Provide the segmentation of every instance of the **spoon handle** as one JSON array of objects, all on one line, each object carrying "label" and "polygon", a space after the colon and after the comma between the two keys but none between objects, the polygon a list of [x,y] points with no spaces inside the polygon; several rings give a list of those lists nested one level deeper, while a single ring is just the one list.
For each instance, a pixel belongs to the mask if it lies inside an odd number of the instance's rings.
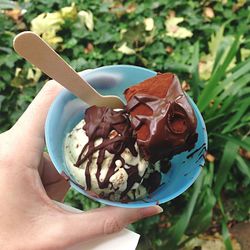
[{"label": "spoon handle", "polygon": [[103,98],[99,93],[77,74],[75,70],[60,57],[47,43],[34,33],[29,31],[25,31],[17,35],[14,40],[13,45],[16,52],[28,61],[40,69],[46,74],[50,77],[58,82],[77,96],[84,101],[90,105],[94,105],[98,102]]}]

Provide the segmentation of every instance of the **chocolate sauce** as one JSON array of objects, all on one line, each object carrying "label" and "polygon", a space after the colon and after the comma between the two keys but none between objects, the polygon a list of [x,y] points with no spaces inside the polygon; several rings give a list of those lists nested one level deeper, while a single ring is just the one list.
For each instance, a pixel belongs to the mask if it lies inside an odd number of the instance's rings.
[{"label": "chocolate sauce", "polygon": [[160,186],[161,180],[161,173],[156,171],[152,173],[151,173],[148,178],[144,179],[142,183],[143,187],[144,185],[146,189],[149,194],[153,192]]},{"label": "chocolate sauce", "polygon": [[[80,165],[87,161],[85,172],[86,184],[86,190],[91,190],[91,180],[90,169],[94,153],[98,150],[97,167],[96,177],[100,189],[108,188],[111,183],[109,178],[117,172],[115,161],[120,160],[122,164],[121,168],[124,168],[128,175],[127,186],[126,190],[122,192],[121,196],[125,196],[136,182],[141,182],[141,178],[138,171],[138,166],[129,165],[125,163],[125,161],[121,155],[124,151],[127,148],[133,156],[137,156],[137,152],[135,146],[136,139],[127,114],[123,111],[115,111],[106,107],[100,107],[92,106],[85,111],[85,124],[83,127],[88,137],[88,143],[83,148],[75,164],[76,167],[80,167]],[[100,181],[100,176],[105,155],[105,150],[114,155],[104,180]],[[103,141],[97,146],[94,145],[95,141],[101,138]]]},{"label": "chocolate sauce", "polygon": [[170,161],[165,159],[166,160],[161,160],[160,163],[160,168],[161,172],[165,174],[170,170],[171,166],[171,162]]},{"label": "chocolate sauce", "polygon": [[195,154],[196,153],[200,151],[203,151],[205,149],[206,151],[206,143],[203,144],[198,148],[188,155],[187,154],[187,159],[192,158]]},{"label": "chocolate sauce", "polygon": [[[131,189],[135,183],[140,183],[142,179],[143,178],[139,175],[138,168],[138,163],[136,166],[132,165],[131,165],[127,163],[126,165],[130,168],[128,168],[126,167],[125,169],[129,177],[127,182],[127,186],[125,190],[125,191],[122,192],[121,197],[124,197]],[[135,192],[134,195],[135,197]]]},{"label": "chocolate sauce", "polygon": [[[193,148],[197,140],[198,136],[196,132],[197,121],[193,110],[181,88],[178,78],[173,74],[173,79],[165,97],[161,98],[161,97],[145,94],[139,92],[134,94],[128,101],[127,110],[132,116],[131,123],[137,134],[141,127],[146,126],[149,132],[146,139],[137,137],[137,142],[141,153],[144,158],[154,163],[165,158],[171,159],[174,155]],[[152,111],[152,115],[135,114],[135,111],[138,106],[145,107]],[[129,89],[125,90],[125,94],[128,94]],[[152,83],[155,83],[153,79],[152,77]]]},{"label": "chocolate sauce", "polygon": [[205,151],[202,155],[198,156],[198,159],[194,162],[197,163],[202,159],[205,160],[205,157],[206,153]]}]

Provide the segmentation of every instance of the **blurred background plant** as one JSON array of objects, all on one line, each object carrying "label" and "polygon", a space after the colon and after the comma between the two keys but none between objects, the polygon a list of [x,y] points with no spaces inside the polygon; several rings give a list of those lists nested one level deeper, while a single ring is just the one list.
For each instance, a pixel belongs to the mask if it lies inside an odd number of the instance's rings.
[{"label": "blurred background plant", "polygon": [[[28,0],[11,1],[1,0],[0,5],[0,131],[5,131],[17,120],[47,79],[39,70],[23,60],[13,51],[12,40],[17,33],[26,30],[31,30],[37,33],[55,49],[78,71],[113,64],[131,64],[145,67],[162,72],[171,71],[176,73],[181,80],[183,89],[191,95],[203,113],[209,136],[209,147],[205,165],[199,178],[189,190],[177,198],[163,205],[164,211],[163,215],[152,217],[129,227],[142,235],[138,249],[195,249],[212,236],[223,241],[225,249],[237,249],[230,236],[229,230],[236,223],[249,220],[250,210],[250,108],[250,3],[245,0],[204,0],[200,1],[162,0],[132,1],[100,0],[39,0],[35,2]],[[66,202],[81,209],[89,209],[101,206],[72,190],[67,195]]]}]

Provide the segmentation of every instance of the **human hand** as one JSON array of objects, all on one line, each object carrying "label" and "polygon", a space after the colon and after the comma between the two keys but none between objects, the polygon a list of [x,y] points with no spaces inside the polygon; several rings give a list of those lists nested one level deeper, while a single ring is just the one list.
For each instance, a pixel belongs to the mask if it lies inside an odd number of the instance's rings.
[{"label": "human hand", "polygon": [[69,185],[56,171],[48,155],[43,153],[44,147],[44,125],[48,110],[55,97],[63,87],[54,81],[49,81],[42,89],[22,116],[11,129],[0,135],[0,198],[1,202],[0,211],[0,249],[23,249],[27,250],[32,249],[44,249],[48,250],[53,249],[64,249],[74,244],[92,239],[99,236],[119,231],[127,225],[140,219],[160,213],[162,210],[159,206],[155,206],[146,208],[130,209],[113,207],[105,207],[82,213],[71,213],[57,206],[51,199],[58,200],[62,200],[68,189]]}]

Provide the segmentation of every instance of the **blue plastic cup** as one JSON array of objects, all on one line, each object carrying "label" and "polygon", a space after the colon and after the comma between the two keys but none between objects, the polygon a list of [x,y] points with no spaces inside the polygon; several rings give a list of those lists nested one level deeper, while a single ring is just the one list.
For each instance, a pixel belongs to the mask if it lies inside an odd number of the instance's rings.
[{"label": "blue plastic cup", "polygon": [[[190,187],[197,178],[205,161],[203,156],[204,152],[207,147],[207,135],[205,125],[202,117],[195,103],[189,98],[190,103],[194,109],[197,120],[197,126],[198,140],[192,150],[184,152],[173,157],[171,161],[171,167],[167,174],[163,174],[162,185],[148,197],[142,200],[133,201],[125,203],[92,197],[84,190],[69,180],[70,185],[79,192],[88,197],[94,200],[109,205],[130,208],[146,207],[167,202],[181,194]],[[70,175],[65,162],[64,153],[64,141],[66,136],[84,117],[84,113],[88,105],[76,97],[72,93],[67,90],[63,90],[55,99],[49,111],[46,122],[45,129],[45,136],[47,148],[52,161],[60,175],[64,172],[68,177]],[[125,89],[146,79],[155,76],[156,72],[141,67],[125,65],[115,65],[102,67],[86,72],[78,73],[82,76],[99,92],[104,95],[116,95],[125,101],[123,94]]]}]

